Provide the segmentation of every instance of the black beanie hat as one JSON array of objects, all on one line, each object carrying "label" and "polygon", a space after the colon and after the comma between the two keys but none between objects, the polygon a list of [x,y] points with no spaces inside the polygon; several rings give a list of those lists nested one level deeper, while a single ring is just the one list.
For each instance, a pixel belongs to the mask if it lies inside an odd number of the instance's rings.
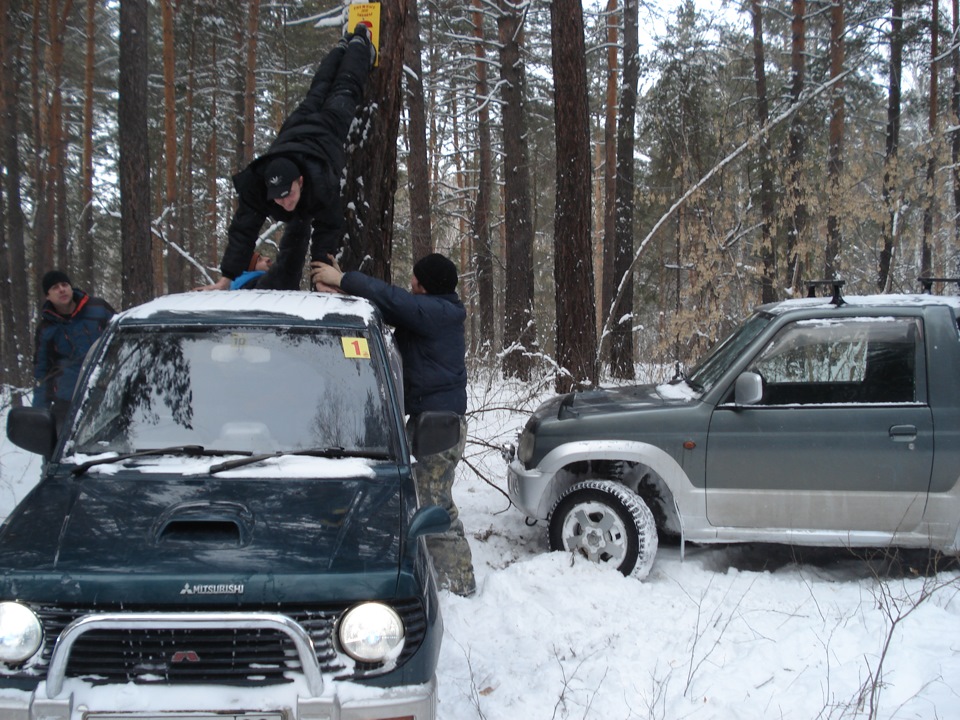
[{"label": "black beanie hat", "polygon": [[64,272],[57,270],[53,270],[46,272],[42,279],[42,286],[44,295],[48,294],[51,288],[59,283],[64,282],[72,286],[72,284],[69,278]]},{"label": "black beanie hat", "polygon": [[456,267],[452,261],[439,253],[432,253],[422,258],[414,265],[413,273],[422,287],[430,294],[441,295],[454,293],[458,282],[458,275]]}]

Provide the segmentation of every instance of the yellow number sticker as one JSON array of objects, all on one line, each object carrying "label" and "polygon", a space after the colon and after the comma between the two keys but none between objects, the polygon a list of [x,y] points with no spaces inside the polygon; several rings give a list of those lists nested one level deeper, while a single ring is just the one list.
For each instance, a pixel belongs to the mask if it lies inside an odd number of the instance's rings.
[{"label": "yellow number sticker", "polygon": [[370,355],[368,343],[365,338],[357,338],[341,337],[345,358],[362,359],[370,359]]}]

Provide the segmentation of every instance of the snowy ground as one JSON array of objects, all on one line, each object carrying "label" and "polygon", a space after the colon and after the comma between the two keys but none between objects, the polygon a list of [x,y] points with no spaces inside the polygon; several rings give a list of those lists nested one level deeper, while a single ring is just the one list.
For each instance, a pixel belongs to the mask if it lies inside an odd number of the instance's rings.
[{"label": "snowy ground", "polygon": [[[689,547],[681,562],[679,547],[661,547],[649,578],[640,582],[546,550],[545,529],[528,526],[505,497],[505,467],[496,447],[513,437],[527,415],[509,408],[530,408],[537,401],[501,383],[472,389],[471,442],[454,491],[473,550],[479,590],[470,600],[442,593],[445,634],[439,669],[440,693],[438,720],[594,718],[623,719],[910,718],[960,718],[960,573],[954,568],[928,574],[926,554],[903,554],[900,563],[862,561],[843,551],[804,551],[801,563],[792,549],[767,546]],[[0,444],[0,515],[4,515],[36,480],[39,464],[4,440]]]}]

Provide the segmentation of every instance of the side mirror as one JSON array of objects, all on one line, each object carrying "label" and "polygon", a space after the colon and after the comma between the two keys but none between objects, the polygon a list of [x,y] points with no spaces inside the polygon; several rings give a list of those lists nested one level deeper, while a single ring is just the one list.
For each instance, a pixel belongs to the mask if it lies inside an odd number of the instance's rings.
[{"label": "side mirror", "polygon": [[9,440],[19,447],[32,453],[39,454],[46,460],[52,455],[57,439],[56,423],[53,415],[47,408],[17,407],[9,410],[7,421],[7,436]]},{"label": "side mirror", "polygon": [[445,533],[450,528],[451,520],[449,513],[438,505],[431,505],[420,508],[415,514],[411,522],[408,532],[408,540],[412,542],[421,536]]},{"label": "side mirror", "polygon": [[743,372],[737,377],[735,385],[735,404],[738,406],[745,406],[754,405],[760,402],[763,396],[763,382],[762,378],[758,373],[750,372]]},{"label": "side mirror", "polygon": [[422,413],[418,416],[413,428],[412,447],[413,453],[416,457],[436,454],[447,450],[459,444],[461,427],[459,415],[451,412],[428,411]]}]

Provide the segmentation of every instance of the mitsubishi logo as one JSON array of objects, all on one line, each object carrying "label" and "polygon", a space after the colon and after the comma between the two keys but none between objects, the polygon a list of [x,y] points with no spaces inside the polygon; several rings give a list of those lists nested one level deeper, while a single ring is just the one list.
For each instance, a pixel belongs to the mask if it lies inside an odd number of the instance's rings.
[{"label": "mitsubishi logo", "polygon": [[199,655],[194,651],[176,651],[171,658],[171,664],[177,664],[186,662],[195,663],[200,661]]}]

